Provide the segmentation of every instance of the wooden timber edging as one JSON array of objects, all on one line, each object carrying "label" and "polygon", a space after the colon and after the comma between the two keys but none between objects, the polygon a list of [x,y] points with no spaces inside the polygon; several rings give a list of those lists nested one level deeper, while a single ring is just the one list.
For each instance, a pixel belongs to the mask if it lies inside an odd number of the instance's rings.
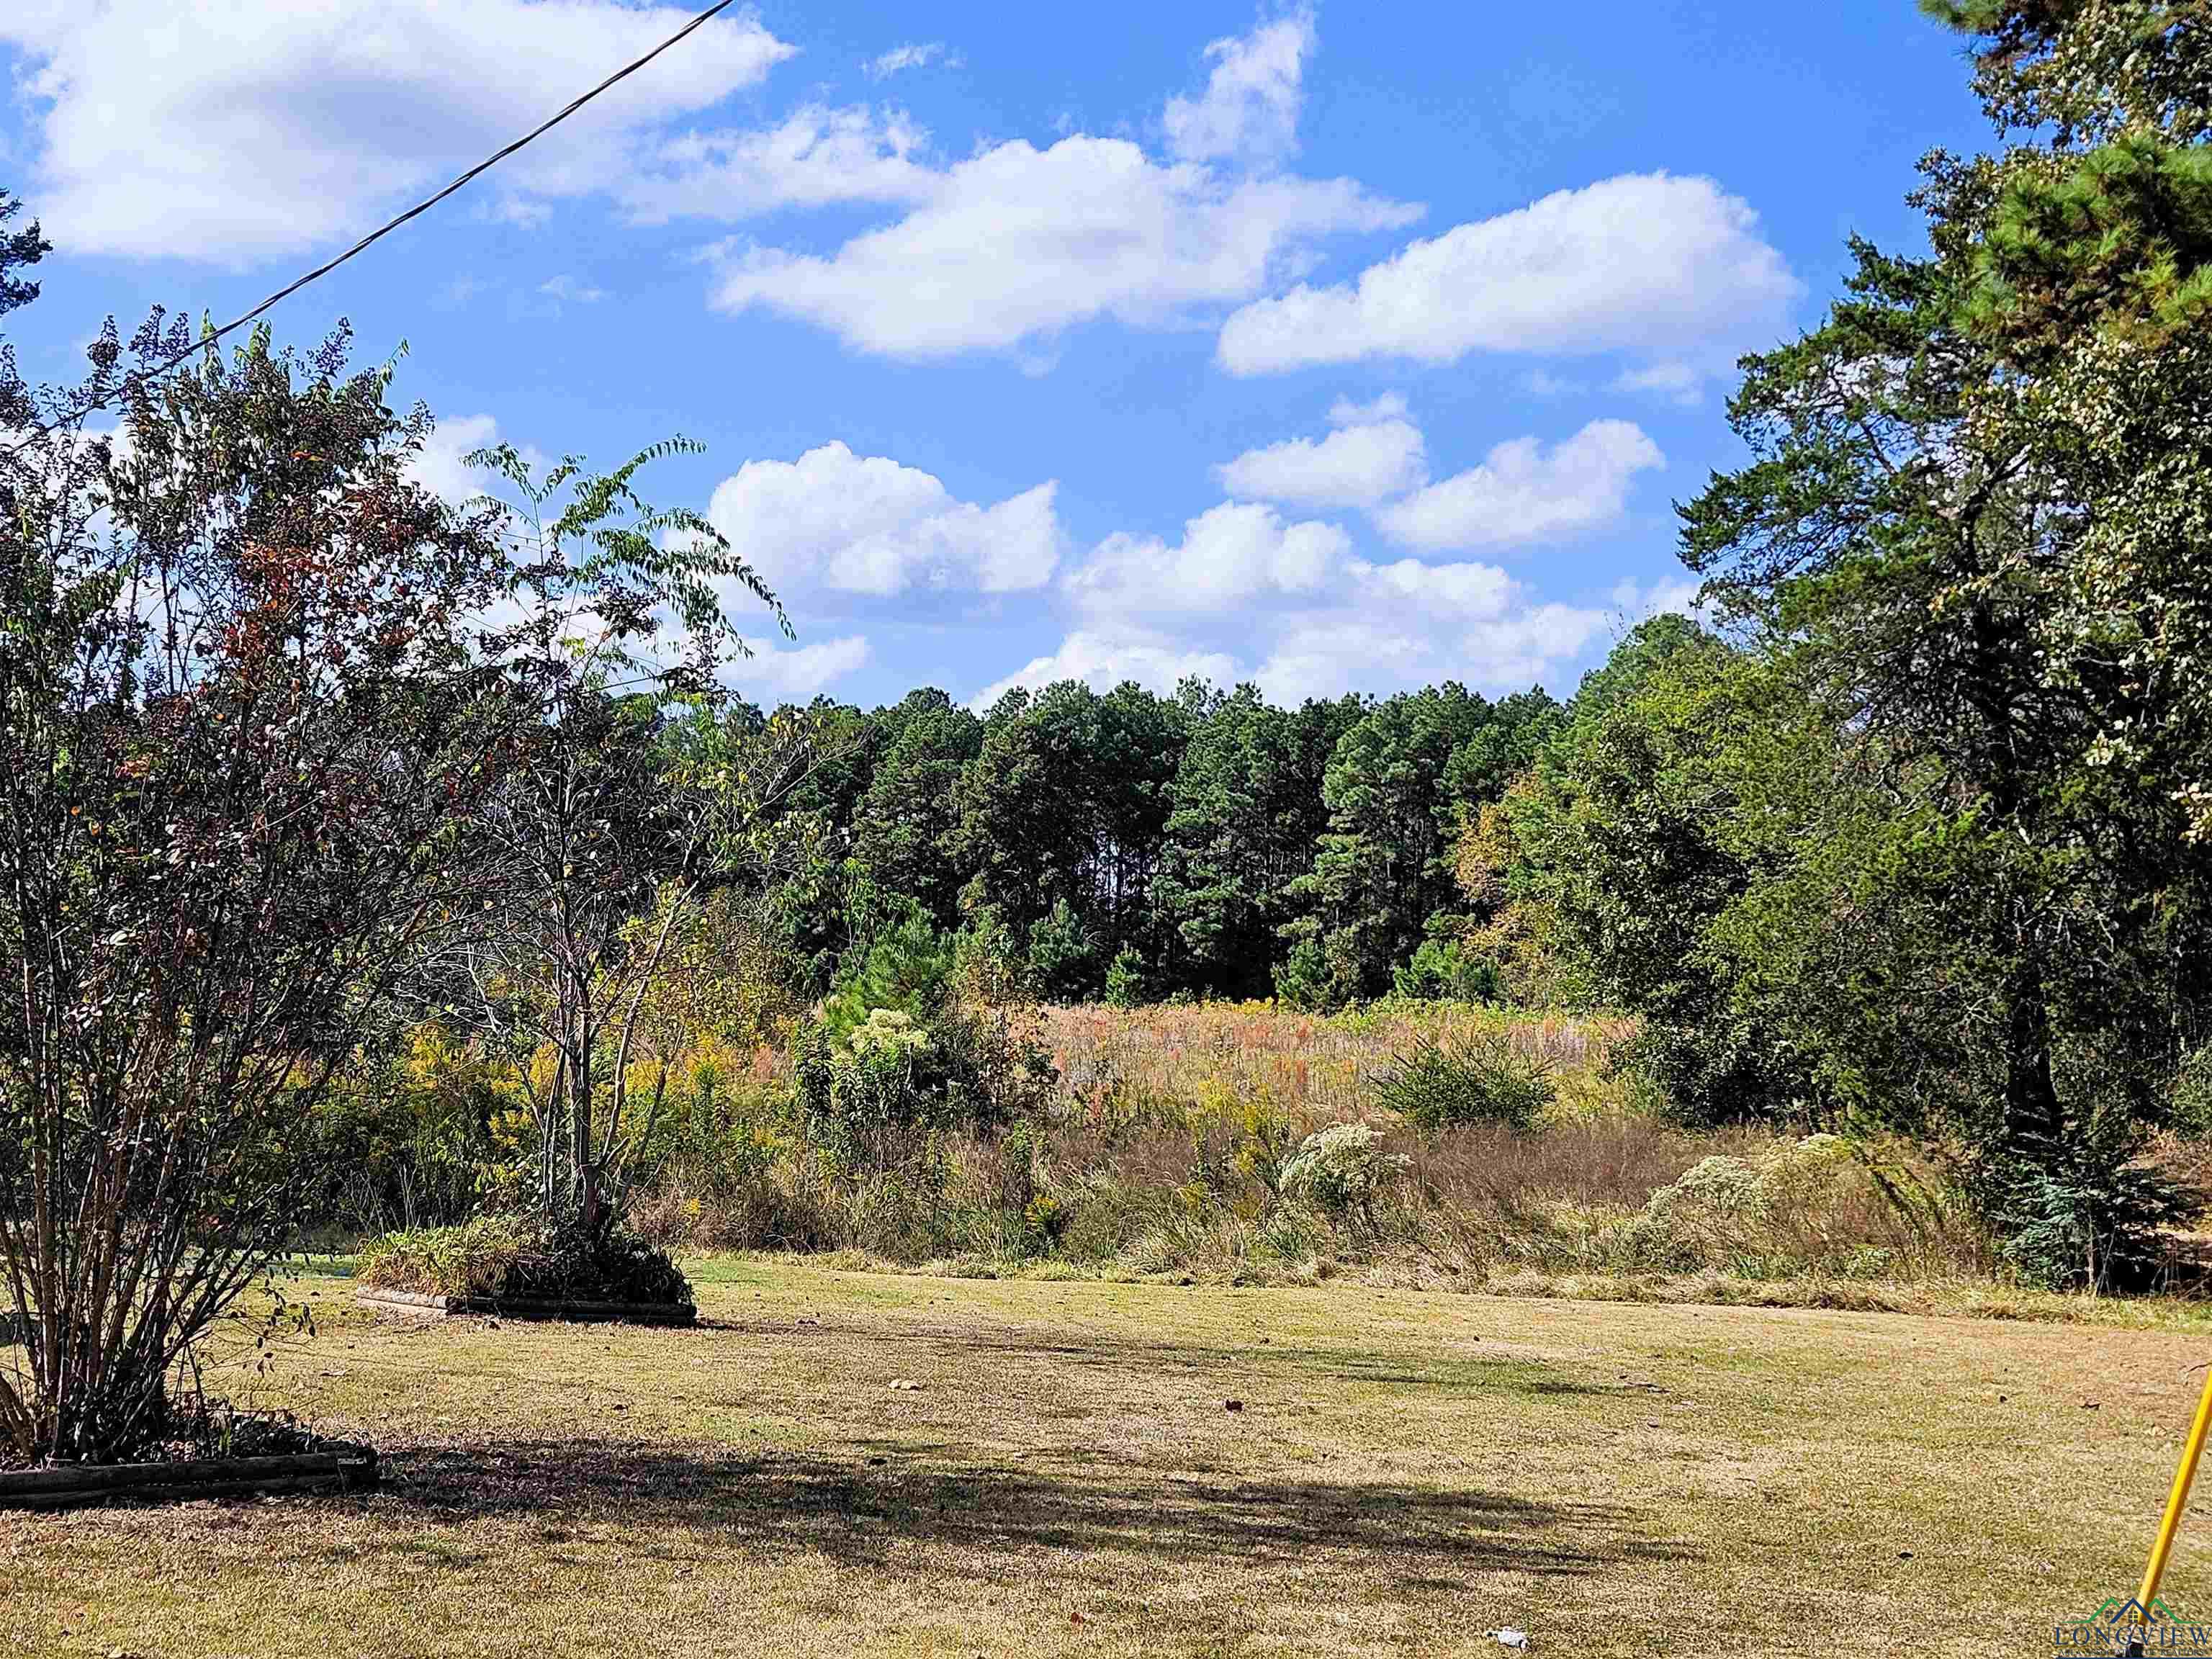
[{"label": "wooden timber edging", "polygon": [[373,1310],[398,1312],[428,1317],[484,1316],[572,1322],[622,1322],[688,1328],[696,1322],[696,1308],[693,1304],[634,1304],[595,1302],[555,1298],[520,1298],[491,1296],[450,1296],[370,1287],[356,1292],[356,1304]]},{"label": "wooden timber edging", "polygon": [[205,1459],[176,1462],[61,1466],[0,1472],[0,1509],[61,1510],[112,1500],[172,1502],[290,1492],[364,1492],[375,1490],[380,1481],[378,1454],[369,1446],[345,1444],[317,1452],[228,1459]]}]

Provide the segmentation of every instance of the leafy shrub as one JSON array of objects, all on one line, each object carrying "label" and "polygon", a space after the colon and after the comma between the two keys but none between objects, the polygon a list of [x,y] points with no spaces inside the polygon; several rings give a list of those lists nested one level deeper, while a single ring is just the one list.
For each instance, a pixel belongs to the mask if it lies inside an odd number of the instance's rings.
[{"label": "leafy shrub", "polygon": [[816,1024],[802,1032],[795,1048],[795,1075],[807,1139],[843,1165],[881,1169],[911,1156],[933,1132],[996,1128],[1043,1109],[1056,1076],[1047,1056],[1006,1012],[946,1004],[924,1025],[902,1011],[875,1009],[839,1041],[826,1024]]},{"label": "leafy shrub", "polygon": [[1406,1171],[1410,1161],[1405,1155],[1382,1152],[1378,1132],[1365,1124],[1339,1124],[1306,1136],[1297,1152],[1284,1162],[1278,1178],[1278,1189],[1285,1199],[1311,1205],[1330,1213],[1369,1215],[1375,1198]]},{"label": "leafy shrub", "polygon": [[1308,937],[1297,939],[1274,969],[1272,975],[1277,1000],[1291,1008],[1309,1011],[1325,1011],[1337,1005],[1339,1000],[1327,954],[1318,938]]},{"label": "leafy shrub", "polygon": [[836,1189],[807,1158],[789,1157],[719,1171],[671,1170],[631,1197],[628,1213],[638,1236],[665,1249],[771,1249],[807,1252],[831,1250],[844,1244]]},{"label": "leafy shrub", "polygon": [[487,1296],[655,1304],[683,1303],[690,1300],[690,1283],[665,1252],[631,1232],[615,1229],[590,1234],[575,1228],[549,1228],[527,1217],[492,1215],[451,1227],[416,1230],[386,1236],[367,1247],[359,1277],[378,1287],[448,1296]]},{"label": "leafy shrub", "polygon": [[2190,1141],[2212,1141],[2212,1043],[2203,1043],[2192,1049],[2185,1058],[2171,1086],[2167,1114],[2176,1131]]},{"label": "leafy shrub", "polygon": [[822,1011],[821,1022],[835,1040],[844,1040],[878,1010],[895,1011],[916,1025],[927,1024],[952,1000],[957,955],[953,941],[938,933],[920,906],[909,902],[894,922],[880,930],[852,966],[840,978]]},{"label": "leafy shrub", "polygon": [[2039,1159],[1992,1160],[1979,1178],[1991,1222],[2002,1239],[2002,1255],[2027,1278],[2047,1289],[2128,1291],[2149,1288],[2166,1263],[2170,1230],[2192,1222],[2204,1209],[2204,1195],[2165,1171],[2140,1161],[2139,1130],[2120,1120],[2095,1121]]},{"label": "leafy shrub", "polygon": [[615,1229],[590,1233],[568,1229],[539,1234],[509,1273],[504,1292],[523,1297],[572,1297],[581,1299],[638,1303],[681,1303],[691,1300],[690,1282],[667,1255],[626,1230]]},{"label": "leafy shrub", "polygon": [[348,1238],[465,1220],[499,1179],[500,1152],[490,1126],[519,1095],[519,1074],[476,1045],[459,1042],[436,1021],[425,1019],[401,1031],[338,1077],[310,1123],[319,1156],[335,1174],[326,1200],[307,1221],[308,1231],[334,1232]]},{"label": "leafy shrub", "polygon": [[1116,954],[1109,966],[1105,982],[1104,1000],[1109,1006],[1130,1008],[1142,1005],[1146,1000],[1146,966],[1142,955],[1132,946],[1124,945]]},{"label": "leafy shrub", "polygon": [[1636,1247],[1652,1267],[1685,1271],[1716,1264],[1741,1268],[1759,1254],[1756,1233],[1768,1216],[1767,1197],[1760,1185],[1759,1168],[1750,1160],[1730,1154],[1706,1155],[1675,1182],[1651,1194],[1635,1229]]},{"label": "leafy shrub", "polygon": [[1550,1060],[1522,1052],[1504,1032],[1483,1032],[1449,1044],[1431,1037],[1407,1054],[1398,1054],[1372,1081],[1376,1100],[1425,1135],[1433,1136],[1449,1127],[1474,1123],[1498,1123],[1517,1131],[1530,1128],[1555,1097]]},{"label": "leafy shrub", "polygon": [[1409,962],[1394,969],[1394,993],[1401,998],[1426,1000],[1446,1000],[1493,1003],[1502,995],[1503,981],[1496,960],[1459,940],[1430,938],[1420,945]]},{"label": "leafy shrub", "polygon": [[1036,989],[1048,1000],[1073,1003],[1095,994],[1098,986],[1097,959],[1102,945],[1065,899],[1057,900],[1051,910],[1030,926],[1026,955]]}]

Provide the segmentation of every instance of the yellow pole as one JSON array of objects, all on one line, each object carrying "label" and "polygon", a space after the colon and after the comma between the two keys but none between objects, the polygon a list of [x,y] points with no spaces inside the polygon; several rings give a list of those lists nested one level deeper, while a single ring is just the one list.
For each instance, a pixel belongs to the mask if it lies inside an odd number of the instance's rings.
[{"label": "yellow pole", "polygon": [[2138,1600],[2148,1620],[2187,1503],[2197,1468],[2212,1424],[2212,1370],[2208,1370],[2206,1382],[2172,1483],[2160,1528],[2148,1563]]}]

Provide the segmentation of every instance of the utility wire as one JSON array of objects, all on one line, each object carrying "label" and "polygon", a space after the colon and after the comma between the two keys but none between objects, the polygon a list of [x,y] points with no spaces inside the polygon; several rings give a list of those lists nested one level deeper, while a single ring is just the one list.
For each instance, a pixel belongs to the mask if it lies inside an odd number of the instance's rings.
[{"label": "utility wire", "polygon": [[[670,37],[574,100],[537,127],[453,179],[438,191],[368,234],[343,252],[272,294],[240,316],[196,340],[191,346],[147,372],[130,377],[128,384],[141,385],[167,373],[236,330],[264,315],[278,303],[356,257],[380,240],[465,187],[475,179],[556,126],[607,90],[657,58],[732,5],[735,0],[717,0]],[[106,407],[115,394],[112,394],[36,428],[4,453],[10,457],[65,422]]]}]

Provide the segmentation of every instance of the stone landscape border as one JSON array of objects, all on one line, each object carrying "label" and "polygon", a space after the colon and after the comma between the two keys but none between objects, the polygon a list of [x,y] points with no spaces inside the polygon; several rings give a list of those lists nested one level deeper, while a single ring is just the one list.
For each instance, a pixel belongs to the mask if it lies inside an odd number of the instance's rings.
[{"label": "stone landscape border", "polygon": [[697,1316],[696,1304],[609,1303],[566,1299],[430,1294],[373,1287],[356,1292],[356,1304],[380,1312],[395,1312],[425,1317],[487,1316],[568,1322],[621,1322],[672,1327],[695,1326]]}]

